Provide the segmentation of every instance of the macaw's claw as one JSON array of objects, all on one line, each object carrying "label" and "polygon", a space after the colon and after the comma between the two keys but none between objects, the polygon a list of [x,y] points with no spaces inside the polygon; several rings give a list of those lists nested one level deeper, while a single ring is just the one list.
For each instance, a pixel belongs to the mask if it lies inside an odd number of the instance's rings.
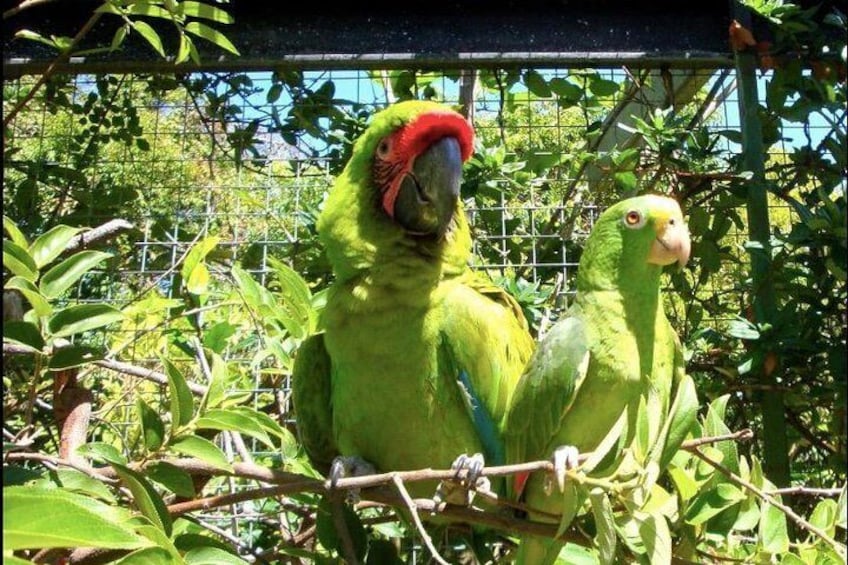
[{"label": "macaw's claw", "polygon": [[437,508],[443,502],[465,506],[470,505],[477,490],[486,491],[490,490],[490,482],[487,477],[482,477],[481,474],[485,466],[485,461],[482,453],[477,453],[471,456],[463,453],[452,462],[451,469],[455,472],[452,480],[440,482],[433,499]]},{"label": "macaw's claw", "polygon": [[[559,491],[563,493],[565,486],[565,480],[567,471],[576,467],[579,462],[579,452],[576,447],[568,445],[563,445],[554,450],[552,458],[554,466],[554,473]],[[545,483],[545,490],[546,494],[550,494],[552,489],[550,478]]]},{"label": "macaw's claw", "polygon": [[[335,489],[339,480],[348,477],[364,476],[376,473],[375,467],[367,461],[357,456],[337,456],[332,462],[329,474],[330,484],[331,489]],[[346,498],[347,502],[351,504],[359,503],[360,493],[360,488],[354,488],[348,490]]]}]

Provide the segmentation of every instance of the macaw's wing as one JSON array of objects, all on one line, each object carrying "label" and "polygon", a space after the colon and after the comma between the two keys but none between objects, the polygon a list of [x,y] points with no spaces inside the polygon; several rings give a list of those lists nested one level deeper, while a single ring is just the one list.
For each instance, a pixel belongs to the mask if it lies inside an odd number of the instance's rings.
[{"label": "macaw's wing", "polygon": [[530,356],[534,345],[521,309],[517,302],[504,290],[476,274],[468,274],[449,291],[444,302],[441,346],[439,352],[439,363],[443,373],[456,381],[478,436],[482,443],[487,464],[501,464],[505,461],[502,431],[509,404],[523,368]]},{"label": "macaw's wing", "polygon": [[[580,315],[573,312],[554,325],[539,343],[520,380],[509,412],[505,432],[508,463],[518,463],[548,458],[556,446],[552,444],[565,416],[575,400],[586,377],[589,363],[589,351],[585,325]],[[523,482],[516,487],[520,492]]]},{"label": "macaw's wing", "polygon": [[331,362],[324,345],[323,333],[308,337],[300,346],[295,356],[292,374],[292,398],[299,437],[314,468],[326,475],[334,458],[339,454],[334,438],[332,426],[331,387]]}]

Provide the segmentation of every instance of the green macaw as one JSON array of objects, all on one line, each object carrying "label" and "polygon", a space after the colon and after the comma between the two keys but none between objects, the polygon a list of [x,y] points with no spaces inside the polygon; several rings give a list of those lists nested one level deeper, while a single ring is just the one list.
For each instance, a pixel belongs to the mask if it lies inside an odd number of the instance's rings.
[{"label": "green macaw", "polygon": [[[654,409],[667,414],[672,387],[684,376],[684,365],[680,342],[664,313],[660,288],[662,267],[678,262],[682,269],[690,254],[690,238],[679,204],[668,196],[646,195],[623,200],[605,210],[597,219],[584,248],[577,271],[576,294],[567,312],[540,341],[516,389],[505,432],[508,462],[513,463],[544,459],[553,455],[561,493],[550,494],[551,478],[542,472],[516,476],[510,493],[529,507],[549,514],[529,512],[530,519],[560,523],[549,515],[567,514],[566,504],[577,504],[562,491],[566,469],[576,466],[578,454],[595,450],[624,414],[628,432],[625,446],[632,440],[641,396]],[[530,565],[553,564],[563,544],[549,538],[526,536],[520,540],[515,563]]]},{"label": "green macaw", "polygon": [[[356,472],[354,459],[364,460],[380,471],[444,468],[461,460],[472,472],[485,462],[504,462],[503,423],[518,379],[535,346],[519,304],[502,289],[470,269],[471,235],[459,196],[462,167],[473,151],[473,130],[466,119],[444,105],[428,101],[398,102],[375,114],[369,126],[355,142],[352,156],[332,187],[317,222],[317,231],[335,275],[322,316],[323,332],[308,338],[297,351],[293,372],[293,401],[300,438],[314,467],[325,474]],[[409,483],[413,496],[433,495],[435,483]],[[340,455],[347,465],[336,468]]]}]

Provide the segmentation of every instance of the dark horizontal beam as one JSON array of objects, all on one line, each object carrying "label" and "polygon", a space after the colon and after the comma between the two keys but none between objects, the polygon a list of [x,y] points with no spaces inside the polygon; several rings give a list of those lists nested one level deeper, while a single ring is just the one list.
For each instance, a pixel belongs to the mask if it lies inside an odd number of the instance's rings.
[{"label": "dark horizontal beam", "polygon": [[[456,68],[521,66],[596,67],[730,67],[734,63],[728,44],[729,4],[725,2],[702,3],[670,2],[632,3],[597,0],[593,2],[528,0],[505,2],[462,0],[421,2],[407,0],[405,12],[383,10],[373,2],[358,12],[302,3],[294,9],[278,2],[236,1],[224,6],[236,19],[233,25],[214,25],[232,41],[242,55],[236,57],[203,40],[196,40],[203,64],[175,66],[157,56],[135,32],[130,34],[121,52],[77,58],[56,69],[66,73],[182,72],[203,71],[255,71],[281,68],[322,69]],[[4,74],[8,78],[44,72],[56,54],[38,43],[13,37],[16,31],[25,27],[46,35],[74,36],[100,2],[95,0],[55,0],[3,20]],[[80,45],[81,50],[109,44],[120,19],[105,14]],[[150,17],[146,20],[160,33],[167,53],[175,53],[177,37],[172,23]],[[19,0],[5,0],[6,7],[19,4]]]}]

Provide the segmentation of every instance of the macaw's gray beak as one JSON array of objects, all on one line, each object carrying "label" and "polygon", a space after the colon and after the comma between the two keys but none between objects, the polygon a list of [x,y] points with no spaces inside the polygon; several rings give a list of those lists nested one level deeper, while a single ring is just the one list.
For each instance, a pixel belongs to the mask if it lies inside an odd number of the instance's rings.
[{"label": "macaw's gray beak", "polygon": [[444,235],[456,209],[461,184],[462,164],[460,145],[454,137],[445,137],[433,143],[426,151],[416,157],[410,173],[406,174],[401,183],[394,208],[394,216],[397,222],[410,233],[416,235],[431,235],[440,237]]}]

